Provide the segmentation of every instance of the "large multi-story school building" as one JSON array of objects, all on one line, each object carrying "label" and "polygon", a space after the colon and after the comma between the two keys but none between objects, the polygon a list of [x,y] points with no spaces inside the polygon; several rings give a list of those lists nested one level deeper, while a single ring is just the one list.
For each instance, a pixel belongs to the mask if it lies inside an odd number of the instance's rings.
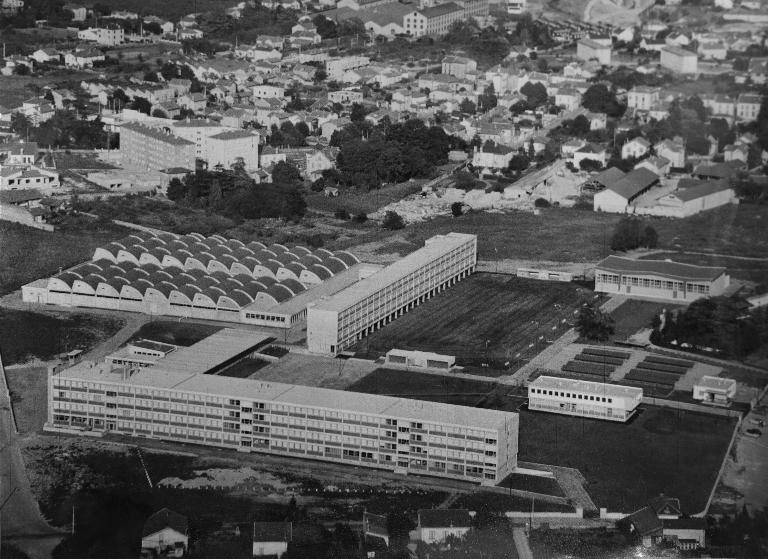
[{"label": "large multi-story school building", "polygon": [[49,373],[47,430],[95,434],[111,433],[228,448],[246,452],[260,452],[389,470],[399,473],[422,474],[494,484],[505,478],[517,465],[519,419],[515,413],[391,397],[205,374],[225,368],[240,358],[257,352],[272,339],[251,331],[224,330],[188,348],[180,348],[154,361],[151,366],[123,367],[111,362],[98,363],[84,362],[63,371]]},{"label": "large multi-story school building", "polygon": [[309,350],[318,353],[336,355],[373,331],[395,319],[422,302],[472,273],[476,265],[477,236],[467,234],[449,233],[428,239],[424,247],[332,296],[310,304],[307,310],[307,341]]},{"label": "large multi-story school building", "polygon": [[541,376],[528,385],[529,409],[531,410],[622,422],[626,421],[634,414],[642,400],[643,390],[639,388],[612,384],[545,376]]}]

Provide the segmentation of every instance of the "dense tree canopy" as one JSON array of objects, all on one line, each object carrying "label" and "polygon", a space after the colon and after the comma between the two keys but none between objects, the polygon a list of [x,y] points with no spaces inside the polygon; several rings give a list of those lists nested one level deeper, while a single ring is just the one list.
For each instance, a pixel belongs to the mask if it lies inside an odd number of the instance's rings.
[{"label": "dense tree canopy", "polygon": [[620,117],[626,111],[626,106],[619,103],[614,92],[608,88],[605,84],[600,83],[589,86],[582,99],[582,105],[591,111],[599,113],[605,113],[613,117]]}]

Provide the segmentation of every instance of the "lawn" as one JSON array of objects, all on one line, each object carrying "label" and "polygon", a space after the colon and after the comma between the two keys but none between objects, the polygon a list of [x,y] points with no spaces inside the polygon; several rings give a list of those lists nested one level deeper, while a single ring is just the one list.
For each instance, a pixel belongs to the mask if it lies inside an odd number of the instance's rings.
[{"label": "lawn", "polygon": [[548,502],[515,495],[508,495],[500,493],[485,491],[480,490],[474,493],[461,495],[453,504],[451,508],[465,508],[471,510],[486,510],[496,512],[516,511],[521,512],[530,512],[532,507],[535,512],[574,512],[574,508],[569,505]]},{"label": "lawn", "polygon": [[435,375],[402,370],[380,368],[348,387],[347,391],[374,394],[387,395],[467,406],[477,406],[487,399],[497,385],[488,382],[468,380],[440,375]]},{"label": "lawn", "polygon": [[173,321],[161,320],[156,320],[145,324],[135,332],[129,341],[141,339],[145,339],[167,343],[182,346],[189,346],[221,330],[221,327],[212,325]]},{"label": "lawn", "polygon": [[586,489],[598,507],[605,507],[613,511],[630,512],[644,506],[648,499],[661,493],[679,498],[685,512],[693,514],[703,510],[724,457],[735,423],[725,418],[644,405],[642,413],[628,424],[525,411],[520,413],[519,460],[577,468],[587,479]]},{"label": "lawn", "polygon": [[659,315],[666,309],[670,311],[681,308],[682,306],[668,303],[654,302],[628,299],[612,312],[611,315],[615,322],[615,331],[613,339],[618,340],[625,340],[642,329],[651,327],[651,324],[654,317]]},{"label": "lawn", "polygon": [[3,361],[5,365],[21,363],[33,358],[48,360],[60,353],[76,349],[88,350],[103,341],[113,336],[125,324],[119,318],[77,313],[41,313],[0,308],[0,339]]},{"label": "lawn", "polygon": [[0,295],[11,292],[36,279],[53,275],[63,268],[67,268],[91,258],[96,248],[129,234],[128,230],[108,222],[82,217],[72,217],[67,219],[52,233],[9,222],[0,221]]},{"label": "lawn", "polygon": [[556,479],[548,477],[543,477],[512,473],[499,484],[502,487],[527,491],[561,497],[566,496]]},{"label": "lawn", "polygon": [[15,418],[19,432],[24,433],[37,431],[41,430],[45,419],[45,409],[47,405],[47,367],[24,367],[7,369],[5,371]]},{"label": "lawn", "polygon": [[492,368],[503,369],[518,367],[541,350],[546,344],[566,331],[576,309],[581,301],[592,296],[592,292],[571,283],[547,282],[496,274],[477,273],[463,280],[357,343],[354,350],[362,354],[382,354],[391,349],[415,349],[456,356],[458,365],[478,365],[488,362]]}]

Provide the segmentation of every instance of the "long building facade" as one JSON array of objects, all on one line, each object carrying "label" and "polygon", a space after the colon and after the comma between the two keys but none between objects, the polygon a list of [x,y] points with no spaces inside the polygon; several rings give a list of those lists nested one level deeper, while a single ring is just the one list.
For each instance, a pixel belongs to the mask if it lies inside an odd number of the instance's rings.
[{"label": "long building facade", "polygon": [[147,126],[140,123],[127,123],[120,128],[120,151],[122,159],[122,165],[127,168],[137,170],[155,170],[175,168],[195,169],[195,144],[189,141],[158,129]]},{"label": "long building facade", "polygon": [[609,256],[595,266],[595,291],[600,292],[621,294],[629,296],[647,297],[679,302],[689,302],[706,297],[722,295],[730,285],[730,278],[723,267],[708,267],[679,263],[668,260],[637,260],[615,256]]},{"label": "long building facade", "polygon": [[633,416],[642,400],[643,392],[641,388],[604,383],[545,376],[541,376],[528,385],[529,410],[539,411],[620,422],[625,422]]},{"label": "long building facade", "polygon": [[175,368],[163,370],[162,359],[152,366],[133,370],[117,367],[110,363],[95,364],[84,362],[56,374],[50,372],[48,382],[48,416],[46,430],[89,435],[116,434],[204,445],[247,452],[257,452],[381,469],[403,474],[417,474],[494,484],[504,479],[517,465],[519,417],[514,413],[390,397],[186,372]]},{"label": "long building facade", "polygon": [[307,310],[307,345],[311,352],[332,355],[337,354],[369,334],[472,273],[476,266],[477,236],[468,234],[450,233],[429,238],[422,248],[331,297],[312,303]]}]

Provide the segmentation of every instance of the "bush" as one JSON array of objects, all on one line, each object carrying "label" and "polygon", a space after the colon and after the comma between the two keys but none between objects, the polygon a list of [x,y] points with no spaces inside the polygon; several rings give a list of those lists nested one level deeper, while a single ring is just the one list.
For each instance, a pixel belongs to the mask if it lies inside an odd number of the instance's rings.
[{"label": "bush", "polygon": [[351,216],[350,215],[348,211],[344,208],[339,208],[335,210],[334,216],[336,219],[345,220],[349,220]]},{"label": "bush", "polygon": [[365,223],[368,219],[367,215],[363,212],[359,212],[354,218],[354,221],[358,223]]},{"label": "bush", "polygon": [[549,201],[543,198],[537,198],[534,203],[535,208],[549,208],[551,205]]},{"label": "bush", "polygon": [[631,217],[624,217],[616,226],[611,241],[611,250],[625,251],[632,250],[640,247],[651,248],[655,248],[658,244],[658,234],[654,228],[649,225],[643,227],[643,222],[639,219]]},{"label": "bush", "polygon": [[396,230],[404,228],[405,224],[403,219],[397,212],[393,211],[387,211],[383,220],[382,225],[385,229]]},{"label": "bush", "polygon": [[599,341],[603,341],[608,340],[611,335],[613,335],[615,331],[613,319],[605,313],[591,305],[586,304],[580,309],[576,324],[576,328],[580,335],[588,340]]},{"label": "bush", "polygon": [[451,208],[452,215],[455,217],[459,217],[459,216],[463,215],[463,203],[459,201],[452,203]]}]

